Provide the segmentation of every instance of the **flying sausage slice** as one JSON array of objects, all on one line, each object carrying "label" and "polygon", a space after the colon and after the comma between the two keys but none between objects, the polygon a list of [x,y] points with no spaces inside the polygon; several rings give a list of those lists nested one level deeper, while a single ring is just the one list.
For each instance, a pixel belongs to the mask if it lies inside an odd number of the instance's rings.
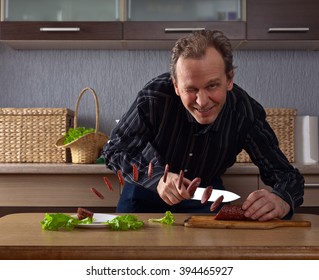
[{"label": "flying sausage slice", "polygon": [[77,216],[79,220],[82,220],[88,217],[91,218],[93,217],[94,213],[84,208],[78,208],[77,211]]},{"label": "flying sausage slice", "polygon": [[193,179],[187,188],[187,192],[189,193],[191,197],[193,197],[195,192],[197,188],[200,184],[201,182],[201,178],[197,177],[194,179]]},{"label": "flying sausage slice", "polygon": [[218,197],[212,204],[210,208],[211,213],[212,212],[216,210],[221,204],[223,202],[224,196],[222,195]]},{"label": "flying sausage slice", "polygon": [[209,187],[206,187],[202,195],[201,202],[203,204],[207,203],[212,193],[213,189],[213,187],[211,186],[207,186]]}]

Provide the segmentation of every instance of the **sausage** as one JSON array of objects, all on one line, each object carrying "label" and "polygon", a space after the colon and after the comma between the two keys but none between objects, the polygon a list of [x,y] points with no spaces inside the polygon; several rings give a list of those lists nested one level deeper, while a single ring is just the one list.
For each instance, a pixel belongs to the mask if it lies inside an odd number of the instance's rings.
[{"label": "sausage", "polygon": [[110,182],[107,177],[103,177],[104,182],[110,191],[113,191],[113,188]]},{"label": "sausage", "polygon": [[216,210],[221,204],[224,198],[224,196],[222,195],[218,197],[212,204],[210,208],[211,213],[212,212]]},{"label": "sausage", "polygon": [[201,178],[197,177],[198,178],[193,179],[187,188],[187,190],[191,197],[193,197],[195,192],[197,188],[200,184],[201,182]]},{"label": "sausage", "polygon": [[167,178],[169,170],[169,165],[167,164],[166,163],[163,177],[163,182],[166,183]]},{"label": "sausage", "polygon": [[244,211],[241,207],[241,205],[235,205],[225,204],[217,214],[215,217],[216,220],[249,220],[249,218],[246,218],[244,215]]},{"label": "sausage", "polygon": [[117,172],[117,176],[120,184],[123,188],[124,185],[124,180],[121,170],[118,170]]},{"label": "sausage", "polygon": [[211,186],[207,186],[209,187],[206,187],[204,191],[201,199],[201,203],[203,204],[207,203],[212,193],[213,189],[213,187]]},{"label": "sausage", "polygon": [[93,187],[91,187],[91,191],[98,197],[101,199],[104,199],[104,196],[98,191]]},{"label": "sausage", "polygon": [[149,162],[148,173],[148,178],[151,179],[152,179],[153,171],[153,165],[152,161]]},{"label": "sausage", "polygon": [[178,189],[180,190],[182,186],[184,175],[184,171],[182,170],[181,169],[179,174],[178,181]]},{"label": "sausage", "polygon": [[77,210],[77,216],[79,220],[82,220],[88,217],[91,218],[93,218],[94,213],[84,208],[80,208],[80,206]]},{"label": "sausage", "polygon": [[136,181],[137,183],[139,175],[138,172],[138,168],[136,164],[133,164],[132,170],[133,172],[133,177],[134,181]]}]

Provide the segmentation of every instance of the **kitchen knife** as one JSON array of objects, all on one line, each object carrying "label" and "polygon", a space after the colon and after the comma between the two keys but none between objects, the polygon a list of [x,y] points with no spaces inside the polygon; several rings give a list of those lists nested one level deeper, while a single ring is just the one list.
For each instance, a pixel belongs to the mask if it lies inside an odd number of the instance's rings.
[{"label": "kitchen knife", "polygon": [[[210,201],[212,202],[222,195],[224,196],[223,202],[228,202],[236,200],[240,198],[241,197],[232,192],[224,190],[214,189],[213,189],[212,193],[208,201]],[[195,192],[193,197],[191,198],[194,200],[201,200],[202,198],[203,193],[205,189],[205,188],[198,187]]]}]

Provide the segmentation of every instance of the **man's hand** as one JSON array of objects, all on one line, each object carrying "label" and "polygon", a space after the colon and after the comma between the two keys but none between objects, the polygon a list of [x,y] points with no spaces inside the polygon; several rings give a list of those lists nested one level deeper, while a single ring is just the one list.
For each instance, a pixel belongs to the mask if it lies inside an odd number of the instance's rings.
[{"label": "man's hand", "polygon": [[174,173],[169,172],[165,183],[163,180],[163,176],[161,179],[158,184],[157,189],[159,195],[167,204],[171,206],[179,203],[183,200],[192,198],[191,197],[190,195],[187,191],[187,187],[190,183],[191,182],[187,178],[183,178],[182,182],[181,187],[182,188],[178,189],[179,175]]},{"label": "man's hand", "polygon": [[265,189],[262,189],[252,192],[245,201],[242,206],[242,208],[245,212],[245,216],[254,220],[265,221],[277,218],[283,218],[289,213],[290,209],[290,205],[278,196]]}]

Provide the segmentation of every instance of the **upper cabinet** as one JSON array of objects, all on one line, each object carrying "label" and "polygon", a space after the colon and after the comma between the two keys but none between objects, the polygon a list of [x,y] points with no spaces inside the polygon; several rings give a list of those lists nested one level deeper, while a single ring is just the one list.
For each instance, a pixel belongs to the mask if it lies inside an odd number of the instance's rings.
[{"label": "upper cabinet", "polygon": [[117,0],[39,0],[2,0],[1,5],[2,9],[0,27],[0,40],[18,47],[21,45],[26,47],[36,45],[41,42],[50,46],[55,46],[57,42],[63,41],[67,47],[68,42],[74,42],[73,47],[78,43],[79,46],[85,46],[90,42],[96,42],[100,40],[122,40],[122,24],[120,16],[120,2]]},{"label": "upper cabinet", "polygon": [[175,0],[49,0],[1,0],[2,9],[0,27],[0,40],[16,48],[126,48],[146,48],[167,49],[172,47],[177,38],[198,29],[218,29],[224,32],[231,39],[235,46],[245,39],[246,33],[246,25],[244,19],[244,0],[197,0],[193,1]]},{"label": "upper cabinet", "polygon": [[205,0],[190,1],[176,0],[164,0],[160,1],[154,0],[128,0],[126,7],[126,19],[123,23],[123,39],[127,40],[128,46],[135,43],[135,48],[140,43],[141,47],[150,41],[160,47],[166,48],[171,47],[178,38],[194,30],[205,29],[217,29],[222,31],[232,40],[235,45],[237,41],[245,40],[245,22],[243,19],[243,5],[241,0],[213,0],[209,1]]},{"label": "upper cabinet", "polygon": [[318,15],[319,7],[319,0],[247,0],[246,17],[247,15],[247,45],[253,48],[279,48],[285,49],[294,48],[316,49],[318,47],[319,33],[319,19]]},{"label": "upper cabinet", "polygon": [[1,0],[0,41],[8,44],[15,48],[40,48],[101,49],[105,48],[120,49],[170,49],[178,38],[194,30],[207,29],[221,30],[229,37],[235,49],[302,49],[319,50],[319,18],[317,14],[319,7],[319,0],[162,0],[17,0]]}]

